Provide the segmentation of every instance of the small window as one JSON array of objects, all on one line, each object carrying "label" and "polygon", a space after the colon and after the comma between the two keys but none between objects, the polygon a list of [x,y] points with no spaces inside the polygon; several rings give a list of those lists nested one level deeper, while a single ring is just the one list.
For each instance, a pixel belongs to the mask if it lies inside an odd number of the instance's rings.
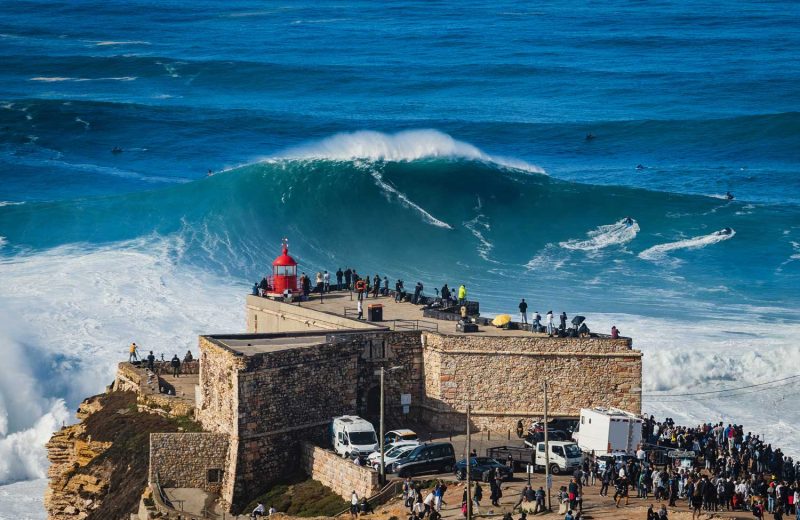
[{"label": "small window", "polygon": [[218,468],[212,469],[207,469],[207,483],[222,483],[222,478],[223,470]]},{"label": "small window", "polygon": [[537,448],[539,452],[544,452],[544,444],[542,443],[543,444],[538,444]]},{"label": "small window", "polygon": [[581,416],[581,424],[585,424],[585,417],[583,416]]}]

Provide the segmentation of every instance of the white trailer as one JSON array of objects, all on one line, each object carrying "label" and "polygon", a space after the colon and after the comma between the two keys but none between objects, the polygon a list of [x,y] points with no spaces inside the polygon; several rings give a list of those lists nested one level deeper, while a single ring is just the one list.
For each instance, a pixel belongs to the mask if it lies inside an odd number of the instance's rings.
[{"label": "white trailer", "polygon": [[643,420],[633,413],[613,408],[586,408],[581,409],[578,427],[573,434],[573,438],[584,453],[599,455],[629,454],[633,455],[642,441],[642,430]]}]

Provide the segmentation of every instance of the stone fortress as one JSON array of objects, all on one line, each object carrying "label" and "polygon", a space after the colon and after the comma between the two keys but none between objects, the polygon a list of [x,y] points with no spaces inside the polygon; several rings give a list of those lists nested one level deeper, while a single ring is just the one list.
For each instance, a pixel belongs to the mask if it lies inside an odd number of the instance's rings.
[{"label": "stone fortress", "polygon": [[[505,436],[521,420],[526,424],[543,416],[542,382],[547,381],[550,389],[549,413],[554,418],[578,418],[580,407],[613,406],[641,414],[642,353],[632,349],[632,339],[591,334],[587,337],[553,337],[515,328],[503,329],[484,324],[477,333],[456,333],[456,321],[424,319],[420,306],[386,297],[364,299],[364,308],[373,303],[382,304],[382,321],[355,320],[356,296],[348,292],[327,293],[322,303],[315,294],[310,301],[287,303],[278,299],[250,295],[246,296],[246,333],[204,335],[199,338],[199,367],[190,389],[179,391],[206,433],[150,434],[150,481],[165,487],[198,488],[218,495],[226,510],[236,512],[288,473],[304,468],[317,480],[345,479],[345,497],[368,470],[352,465],[336,471],[361,470],[352,480],[344,476],[321,478],[323,461],[332,456],[317,447],[329,445],[331,418],[353,413],[376,421],[380,405],[379,368],[393,369],[385,372],[385,410],[387,427],[419,426],[430,431],[462,433],[465,428],[467,398],[471,404],[472,431],[489,430]],[[139,405],[165,398],[157,393],[142,397],[143,383],[127,363],[122,362],[114,388],[139,390]],[[368,476],[359,496],[375,491],[378,477]]]}]

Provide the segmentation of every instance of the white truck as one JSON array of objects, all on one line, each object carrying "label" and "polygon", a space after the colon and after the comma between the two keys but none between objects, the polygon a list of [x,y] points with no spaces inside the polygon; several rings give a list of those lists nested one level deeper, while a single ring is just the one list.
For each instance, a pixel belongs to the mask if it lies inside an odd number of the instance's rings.
[{"label": "white truck", "polygon": [[545,443],[541,442],[537,443],[536,448],[535,465],[537,469],[543,469],[549,461],[550,473],[554,474],[569,473],[580,467],[583,461],[583,455],[578,445],[573,442],[567,441],[548,441],[550,452],[548,462],[545,457]]},{"label": "white truck", "polygon": [[642,430],[643,420],[635,414],[614,408],[601,408],[581,409],[578,426],[573,434],[573,438],[584,452],[598,456],[624,454],[633,455],[642,441]]},{"label": "white truck", "polygon": [[375,430],[371,423],[357,416],[341,416],[333,419],[331,427],[331,440],[335,452],[344,457],[366,457],[379,448],[379,444]]}]

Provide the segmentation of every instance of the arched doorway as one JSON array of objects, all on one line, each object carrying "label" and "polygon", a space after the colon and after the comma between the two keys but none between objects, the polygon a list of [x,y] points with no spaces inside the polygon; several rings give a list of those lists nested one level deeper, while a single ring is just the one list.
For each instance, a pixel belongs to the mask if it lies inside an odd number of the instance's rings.
[{"label": "arched doorway", "polygon": [[375,419],[379,418],[380,412],[380,387],[376,385],[372,387],[367,391],[366,400],[365,418],[371,419]]}]

